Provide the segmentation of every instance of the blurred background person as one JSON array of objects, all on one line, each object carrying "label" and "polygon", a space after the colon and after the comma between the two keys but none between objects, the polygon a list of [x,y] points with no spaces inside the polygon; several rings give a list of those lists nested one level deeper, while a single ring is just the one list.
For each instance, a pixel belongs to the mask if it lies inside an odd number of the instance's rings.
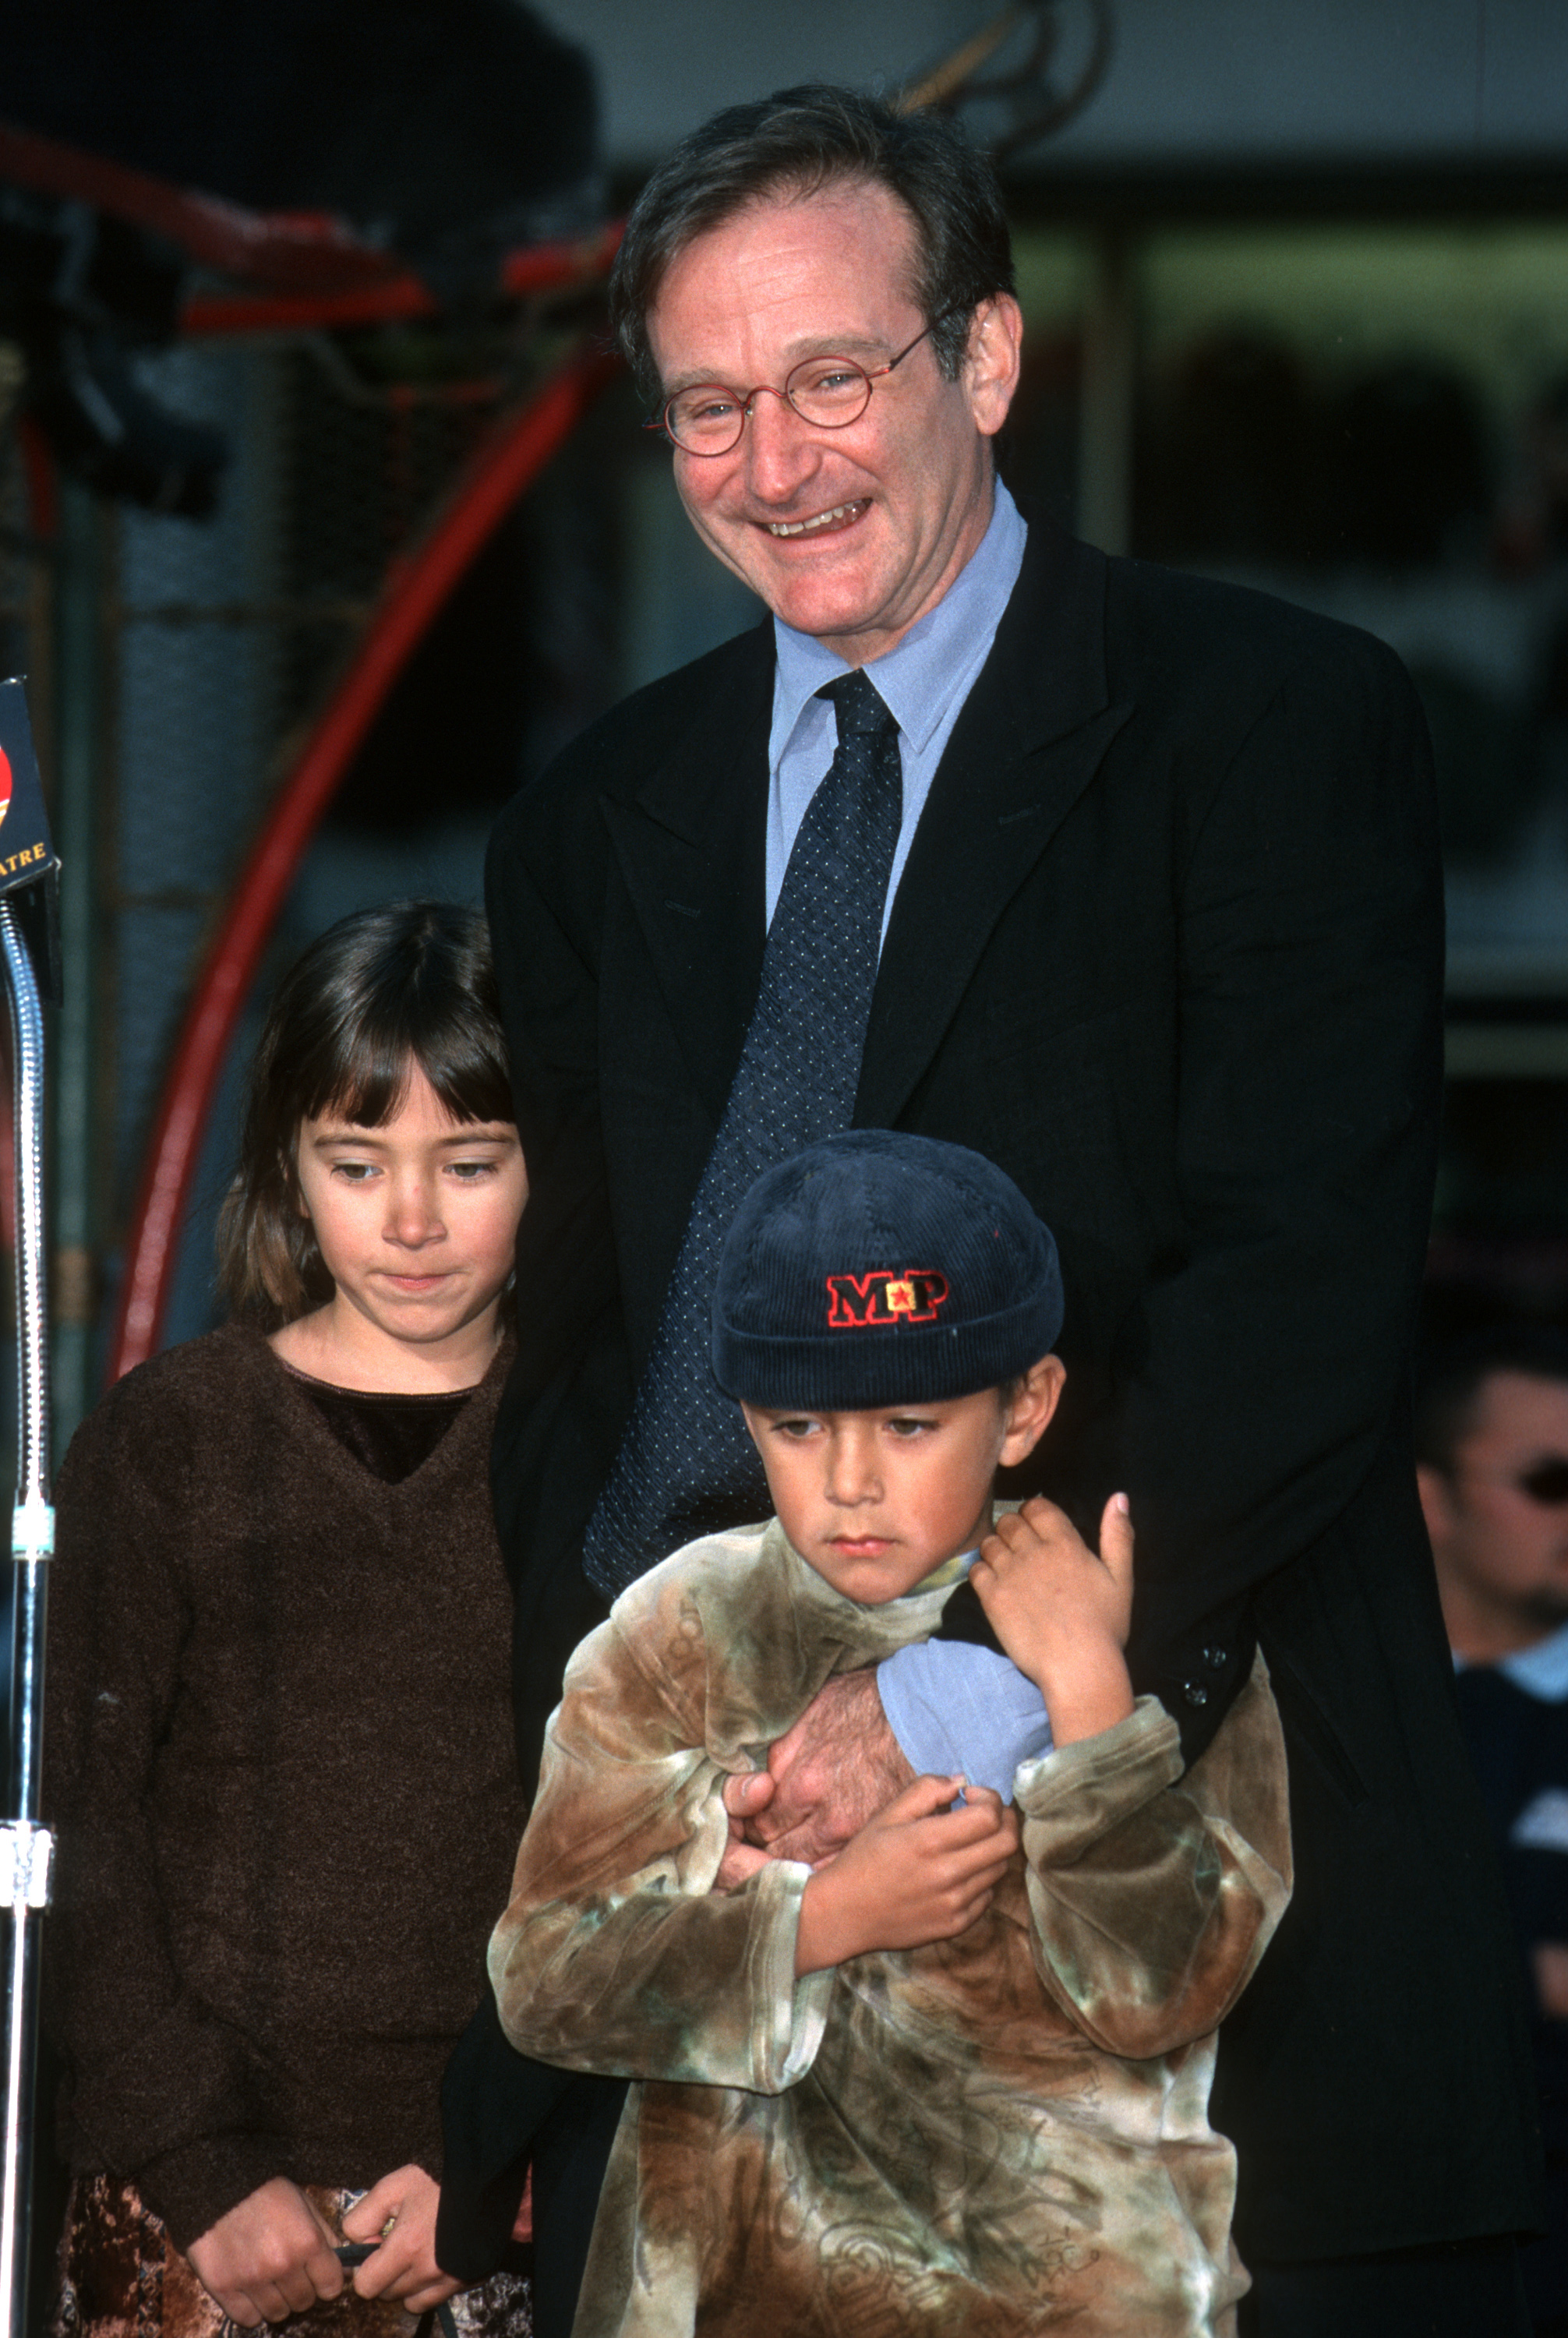
[{"label": "blurred background person", "polygon": [[1472,1331],[1434,1351],[1423,1370],[1416,1424],[1420,1497],[1434,1551],[1444,1617],[1455,1660],[1462,1721],[1499,1845],[1526,1976],[1548,2170],[1551,2232],[1522,2255],[1539,2338],[1568,2334],[1568,1335],[1553,1328],[1501,1327]]}]

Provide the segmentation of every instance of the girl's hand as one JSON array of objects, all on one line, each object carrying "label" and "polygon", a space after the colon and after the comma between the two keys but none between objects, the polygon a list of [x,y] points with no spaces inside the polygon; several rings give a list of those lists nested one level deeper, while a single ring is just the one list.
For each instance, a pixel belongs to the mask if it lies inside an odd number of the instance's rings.
[{"label": "girl's hand", "polygon": [[[797,1975],[833,1967],[867,1950],[919,1947],[962,1932],[985,1909],[1020,1838],[1016,1817],[993,1790],[967,1785],[962,1776],[916,1778],[808,1880],[800,1909],[796,1957]],[[964,1804],[949,1808],[961,1788],[968,1797]]]},{"label": "girl's hand", "polygon": [[334,2251],[334,2238],[301,2191],[289,2179],[279,2176],[269,2180],[227,2213],[189,2246],[187,2256],[202,2284],[230,2319],[245,2328],[283,2320],[341,2292],[345,2276]]},{"label": "girl's hand", "polygon": [[1043,1498],[1034,1498],[1017,1513],[1004,1514],[984,1541],[969,1578],[1010,1659],[1042,1690],[1057,1745],[1098,1734],[1131,1714],[1134,1703],[1123,1654],[1131,1624],[1133,1534],[1125,1495],[1112,1495],[1102,1514],[1099,1556],[1087,1547],[1063,1511]]},{"label": "girl's hand", "polygon": [[352,2241],[370,2241],[386,2233],[379,2247],[354,2272],[355,2293],[367,2299],[385,2296],[419,2315],[446,2302],[465,2284],[444,2273],[435,2259],[434,2243],[440,2187],[423,2168],[408,2164],[382,2177],[342,2218],[344,2235]]}]

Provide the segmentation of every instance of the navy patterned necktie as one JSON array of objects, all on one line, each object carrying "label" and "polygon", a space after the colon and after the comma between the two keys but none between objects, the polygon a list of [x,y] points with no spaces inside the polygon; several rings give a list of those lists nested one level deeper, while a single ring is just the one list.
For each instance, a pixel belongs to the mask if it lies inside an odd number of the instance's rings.
[{"label": "navy patterned necktie", "polygon": [[691,1537],[769,1514],[762,1468],[736,1405],[718,1390],[710,1364],[711,1301],[723,1238],[742,1198],[762,1170],[851,1124],[879,953],[885,900],[902,818],[902,774],[896,721],[864,673],[857,669],[818,693],[836,704],[838,742],[830,768],[810,799],[789,859],[764,951],[759,995],[722,1119],[698,1191],[628,1429],[586,1532],[583,1566],[591,1582],[611,1596]]}]

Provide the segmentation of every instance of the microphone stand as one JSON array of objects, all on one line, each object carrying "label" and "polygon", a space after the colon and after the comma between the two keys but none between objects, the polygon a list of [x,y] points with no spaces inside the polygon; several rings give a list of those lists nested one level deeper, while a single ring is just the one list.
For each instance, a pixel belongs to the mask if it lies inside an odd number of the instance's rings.
[{"label": "microphone stand", "polygon": [[17,1325],[18,1420],[17,1477],[12,1530],[14,1580],[10,1704],[10,1815],[0,1826],[0,1900],[8,1899],[11,1918],[5,2006],[4,2137],[0,2169],[0,2338],[23,2338],[25,2323],[34,2130],[34,2087],[42,1912],[48,1906],[53,1837],[39,1822],[47,1568],[54,1544],[54,1513],[49,1498],[47,1325],[44,1218],[44,994],[59,1000],[57,864],[49,841],[22,684],[0,682],[0,943],[11,1020],[15,1192],[15,1286]]},{"label": "microphone stand", "polygon": [[12,1538],[15,1581],[10,1724],[12,1817],[0,1827],[0,1890],[9,1900],[11,1919],[6,1994],[3,2156],[0,2160],[0,2294],[5,2338],[21,2338],[24,2324],[28,2268],[27,2219],[34,2157],[34,2097],[42,1911],[48,1905],[53,1837],[38,1822],[47,1565],[54,1545],[54,1512],[48,1499],[47,1370],[43,1224],[43,1015],[38,987],[12,902],[0,898],[0,938],[11,1015],[16,1194],[15,1292],[18,1335],[19,1447]]}]

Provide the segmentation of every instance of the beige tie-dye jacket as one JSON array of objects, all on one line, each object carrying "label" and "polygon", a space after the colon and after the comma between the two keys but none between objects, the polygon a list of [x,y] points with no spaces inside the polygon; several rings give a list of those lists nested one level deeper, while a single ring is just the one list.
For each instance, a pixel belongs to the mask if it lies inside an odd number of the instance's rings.
[{"label": "beige tie-dye jacket", "polygon": [[868,1608],[846,1600],[804,1564],[774,1523],[698,1541],[636,1582],[573,1658],[490,1966],[505,2028],[517,2048],[549,2063],[633,2078],[599,2214],[573,2338],[1001,2338],[1066,2326],[1078,2338],[1174,2338],[1230,2332],[1245,2281],[1230,2240],[1234,2153],[1207,2123],[1215,2029],[1252,1971],[1289,1896],[1290,1862],[1283,1743],[1262,1660],[1208,1753],[1183,1776],[1174,1724],[1152,1698],[1115,1728],[1021,1766],[1015,1786],[1024,1845],[986,1912],[959,1938],[912,1951],[873,1953],[797,1981],[793,1956],[805,1866],[778,1862],[733,1895],[710,1892],[729,1832],[720,1797],[726,1776],[757,1767],[827,1680],[931,1635],[951,1586]]}]

